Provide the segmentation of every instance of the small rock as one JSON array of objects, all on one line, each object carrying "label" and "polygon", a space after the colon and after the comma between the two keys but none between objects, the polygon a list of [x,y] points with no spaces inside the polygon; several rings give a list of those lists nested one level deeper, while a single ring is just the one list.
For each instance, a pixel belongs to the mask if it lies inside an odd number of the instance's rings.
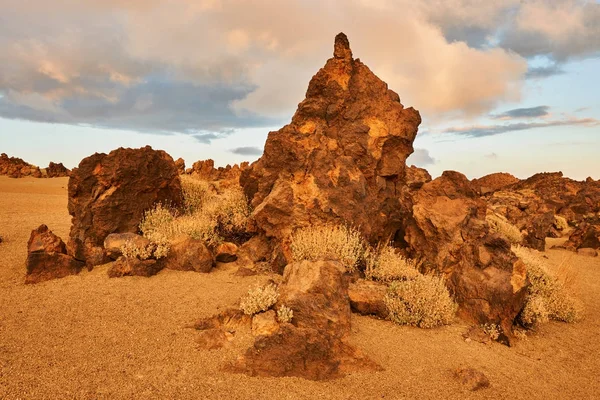
[{"label": "small rock", "polygon": [[254,270],[249,268],[243,267],[239,267],[237,271],[236,271],[234,275],[237,276],[245,277],[248,276],[252,276],[257,275],[257,272]]},{"label": "small rock", "polygon": [[177,240],[172,244],[166,259],[166,268],[174,270],[193,271],[207,273],[211,271],[214,265],[213,255],[206,246],[203,241],[184,236]]},{"label": "small rock", "polygon": [[108,271],[108,276],[112,278],[127,276],[140,276],[149,277],[155,275],[163,268],[164,264],[152,259],[144,260],[140,260],[136,258],[128,258],[121,256],[118,260],[114,262]]},{"label": "small rock", "polygon": [[389,313],[385,304],[384,299],[386,292],[386,285],[371,281],[363,280],[362,279],[349,285],[348,293],[352,310],[362,315],[375,315],[383,319],[387,318]]},{"label": "small rock", "polygon": [[272,310],[254,315],[252,322],[252,334],[255,336],[269,336],[274,334],[278,332],[280,327],[276,320],[276,313]]},{"label": "small rock", "polygon": [[233,243],[229,242],[224,242],[217,246],[215,253],[216,255],[216,261],[224,263],[230,263],[236,261],[238,257],[237,254],[238,250],[238,246]]},{"label": "small rock", "polygon": [[590,248],[581,248],[577,249],[577,251],[578,254],[584,256],[594,257],[598,256],[598,252],[596,249]]},{"label": "small rock", "polygon": [[490,383],[487,377],[483,373],[472,368],[463,368],[461,369],[457,369],[454,373],[455,378],[463,385],[467,387],[470,391],[475,391],[489,387]]}]

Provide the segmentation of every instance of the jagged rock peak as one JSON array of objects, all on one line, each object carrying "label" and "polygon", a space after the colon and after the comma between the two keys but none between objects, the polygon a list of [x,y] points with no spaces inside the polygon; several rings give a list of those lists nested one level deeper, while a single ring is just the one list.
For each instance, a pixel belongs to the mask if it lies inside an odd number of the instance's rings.
[{"label": "jagged rock peak", "polygon": [[337,34],[335,38],[334,49],[334,58],[348,60],[352,60],[352,50],[351,52],[349,41],[346,35],[342,32]]}]

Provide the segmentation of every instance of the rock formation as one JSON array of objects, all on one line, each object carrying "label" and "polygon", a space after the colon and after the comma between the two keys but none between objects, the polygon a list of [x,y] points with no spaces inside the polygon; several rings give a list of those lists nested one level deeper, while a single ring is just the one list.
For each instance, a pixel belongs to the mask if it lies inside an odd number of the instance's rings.
[{"label": "rock formation", "polygon": [[38,167],[30,164],[19,158],[13,157],[9,157],[4,152],[0,156],[0,175],[6,175],[13,178],[20,178],[30,176],[36,178],[44,178],[65,177],[69,176],[70,172],[62,163],[55,164],[57,163],[50,162],[48,167],[41,169]]},{"label": "rock formation", "polygon": [[346,222],[358,227],[371,242],[385,241],[394,236],[404,216],[405,210],[399,198],[400,191],[406,182],[405,160],[413,151],[412,143],[415,138],[421,119],[418,111],[403,106],[398,95],[376,76],[359,60],[353,58],[346,35],[340,34],[335,37],[334,55],[310,81],[305,100],[301,102],[290,124],[275,132],[270,132],[266,142],[263,156],[242,173],[240,182],[255,211],[252,215],[260,232],[284,241],[295,228],[326,222]]},{"label": "rock formation", "polygon": [[175,165],[178,171],[178,175],[179,173],[180,175],[185,173],[185,161],[181,158],[179,158],[175,161]]},{"label": "rock formation", "polygon": [[[315,380],[324,380],[339,377],[354,371],[374,371],[381,368],[346,341],[350,331],[350,307],[346,280],[343,266],[337,262],[324,261],[316,262],[304,261],[300,263],[289,264],[285,270],[278,303],[291,308],[294,312],[292,323],[281,323],[278,330],[272,326],[262,330],[263,334],[257,337],[254,344],[230,369],[254,376],[292,376]],[[266,319],[263,315],[258,319]]]},{"label": "rock formation", "polygon": [[228,165],[225,167],[214,168],[214,162],[211,158],[206,160],[201,160],[194,163],[192,167],[185,172],[199,179],[210,181],[223,181],[230,184],[237,184],[243,171],[248,168],[249,164],[247,161],[240,164]]},{"label": "rock formation", "polygon": [[482,177],[477,179],[473,179],[471,182],[479,193],[483,195],[497,191],[510,186],[521,181],[512,175],[508,173],[494,173]]},{"label": "rock formation", "polygon": [[26,264],[26,283],[36,283],[53,279],[60,278],[80,272],[84,264],[67,255],[66,246],[62,240],[48,229],[47,225],[43,225],[32,231],[27,247],[28,252]]},{"label": "rock formation", "polygon": [[524,305],[528,282],[524,264],[511,252],[509,243],[504,239],[490,232],[489,227],[485,220],[486,204],[478,195],[475,189],[466,177],[458,172],[447,171],[412,194],[412,216],[407,219],[404,231],[396,236],[396,244],[404,246],[409,256],[423,259],[422,269],[426,272],[434,272],[445,276],[449,287],[459,305],[459,313],[464,319],[480,323],[492,323],[500,325],[508,338],[514,320]]},{"label": "rock formation", "polygon": [[139,149],[128,149],[120,148],[107,154],[95,154],[82,160],[78,167],[72,171],[68,187],[69,198],[68,209],[72,219],[72,224],[68,246],[68,253],[78,260],[85,261],[89,268],[107,261],[103,247],[104,240],[110,233],[136,233],[144,212],[158,202],[178,207],[182,201],[182,191],[177,169],[171,157],[163,151],[156,151],[147,146]]}]

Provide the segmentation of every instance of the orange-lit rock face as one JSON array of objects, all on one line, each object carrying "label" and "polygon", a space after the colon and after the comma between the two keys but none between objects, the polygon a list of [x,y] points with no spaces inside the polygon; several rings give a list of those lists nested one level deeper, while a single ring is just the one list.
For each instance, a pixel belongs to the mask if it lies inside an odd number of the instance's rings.
[{"label": "orange-lit rock face", "polygon": [[401,222],[403,210],[399,200],[401,188],[405,185],[405,160],[413,151],[412,145],[421,121],[419,113],[411,108],[405,109],[396,93],[392,91],[360,61],[353,58],[346,36],[340,33],[335,40],[334,55],[311,80],[305,98],[300,104],[290,124],[275,132],[270,133],[265,146],[264,155],[247,170],[242,173],[241,183],[255,210],[253,215],[259,228],[269,236],[284,239],[296,228],[319,222],[347,222],[359,227],[371,241],[385,240],[393,235]]}]

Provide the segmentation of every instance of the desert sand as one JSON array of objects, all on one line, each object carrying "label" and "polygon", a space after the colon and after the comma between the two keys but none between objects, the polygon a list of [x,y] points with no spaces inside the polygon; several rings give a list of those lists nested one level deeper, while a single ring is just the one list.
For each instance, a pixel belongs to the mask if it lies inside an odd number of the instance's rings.
[{"label": "desert sand", "polygon": [[[338,380],[319,382],[293,378],[257,378],[222,372],[221,367],[237,356],[238,346],[213,351],[199,350],[194,341],[198,334],[188,326],[201,317],[207,317],[235,304],[250,285],[268,280],[270,276],[237,277],[233,265],[222,264],[209,274],[164,270],[152,278],[134,277],[108,279],[105,267],[96,267],[94,271],[34,285],[25,285],[26,244],[31,230],[44,223],[59,236],[67,238],[71,220],[67,211],[67,178],[37,179],[32,178],[14,179],[0,176],[0,235],[4,240],[0,245],[0,399],[131,399],[135,398],[258,399],[375,399],[432,398],[591,399],[600,397],[600,258],[585,257],[562,250],[548,250],[546,254],[553,269],[566,261],[577,271],[579,296],[586,308],[584,320],[573,324],[549,322],[510,348],[498,343],[485,344],[465,341],[461,335],[469,327],[458,319],[450,326],[428,330],[401,326],[367,317],[353,315],[352,342],[383,367],[383,372],[350,375]],[[492,385],[488,388],[472,393],[453,378],[453,370],[469,366],[485,373]]]}]

